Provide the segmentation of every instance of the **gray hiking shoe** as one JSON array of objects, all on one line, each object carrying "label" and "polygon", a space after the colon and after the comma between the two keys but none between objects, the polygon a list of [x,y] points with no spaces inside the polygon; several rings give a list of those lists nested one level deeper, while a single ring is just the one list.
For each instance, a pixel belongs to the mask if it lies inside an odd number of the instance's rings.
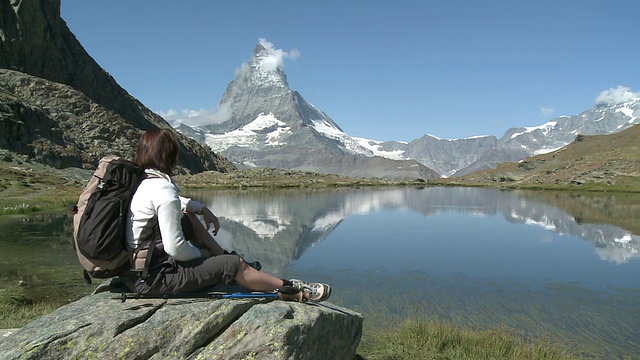
[{"label": "gray hiking shoe", "polygon": [[331,288],[328,284],[322,283],[307,283],[301,280],[295,279],[291,279],[290,282],[292,283],[293,287],[303,292],[305,300],[315,302],[319,302],[327,300],[330,296],[331,292]]}]

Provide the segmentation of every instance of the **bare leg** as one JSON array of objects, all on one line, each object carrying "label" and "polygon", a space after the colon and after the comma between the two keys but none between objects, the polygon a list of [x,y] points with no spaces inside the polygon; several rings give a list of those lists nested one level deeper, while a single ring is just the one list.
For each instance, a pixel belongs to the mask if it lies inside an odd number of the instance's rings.
[{"label": "bare leg", "polygon": [[240,267],[234,279],[242,286],[248,289],[256,291],[271,291],[284,286],[283,280],[262,272],[256,270],[248,265],[240,258]]},{"label": "bare leg", "polygon": [[224,254],[224,249],[218,244],[210,233],[206,229],[194,213],[185,213],[187,217],[190,221],[192,225],[194,232],[194,237],[191,241],[193,244],[199,247],[203,247],[208,250],[211,256],[216,256]]}]

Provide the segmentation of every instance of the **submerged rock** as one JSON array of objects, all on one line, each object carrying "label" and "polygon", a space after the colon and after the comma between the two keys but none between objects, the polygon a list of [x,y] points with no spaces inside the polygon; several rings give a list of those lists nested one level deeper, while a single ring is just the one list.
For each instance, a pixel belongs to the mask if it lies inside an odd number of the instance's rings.
[{"label": "submerged rock", "polygon": [[320,304],[258,299],[210,299],[188,298],[157,299],[147,298],[120,301],[118,295],[110,292],[101,292],[80,299],[36,320],[6,337],[0,343],[0,359],[114,359],[320,359],[353,359],[362,334],[363,317],[358,313],[326,303]]}]

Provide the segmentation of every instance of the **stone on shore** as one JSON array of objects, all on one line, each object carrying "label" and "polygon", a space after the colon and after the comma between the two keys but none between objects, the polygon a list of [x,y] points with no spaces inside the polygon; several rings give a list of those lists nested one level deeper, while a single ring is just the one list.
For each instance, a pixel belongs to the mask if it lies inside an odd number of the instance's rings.
[{"label": "stone on shore", "polygon": [[327,303],[313,303],[257,299],[210,299],[188,298],[156,299],[129,299],[123,302],[113,292],[101,292],[80,299],[34,321],[0,340],[0,359],[243,359],[353,359],[362,334],[363,318],[359,313]]}]

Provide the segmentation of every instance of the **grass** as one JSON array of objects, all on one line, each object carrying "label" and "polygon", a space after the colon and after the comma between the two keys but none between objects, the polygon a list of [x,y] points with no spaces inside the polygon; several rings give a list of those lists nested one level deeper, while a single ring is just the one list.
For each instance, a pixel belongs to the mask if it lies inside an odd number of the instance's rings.
[{"label": "grass", "polygon": [[44,199],[43,198],[37,199],[3,198],[5,199],[0,200],[0,215],[19,214],[25,214],[40,211],[64,209],[71,204],[74,204],[77,200],[77,196],[75,196],[75,200],[73,197],[67,197]]},{"label": "grass", "polygon": [[361,359],[373,360],[414,359],[426,360],[433,359],[467,359],[471,360],[484,359],[513,359],[526,360],[540,359],[553,360],[576,359],[573,355],[544,340],[538,340],[528,341],[501,329],[489,329],[481,330],[464,328],[446,322],[420,318],[406,320],[395,329],[384,331],[377,331],[370,335],[368,339],[362,343],[358,350],[358,354]]},{"label": "grass", "polygon": [[0,290],[0,329],[18,328],[25,325],[39,317],[52,312],[63,304],[55,304],[48,302],[43,302],[35,301],[31,298],[20,288],[12,288],[10,289]]},{"label": "grass", "polygon": [[0,161],[0,211],[0,215],[29,213],[37,211],[65,208],[69,204],[75,204],[80,193],[85,184],[79,181],[66,179],[54,174],[48,174],[30,169],[25,164],[20,167]]}]

